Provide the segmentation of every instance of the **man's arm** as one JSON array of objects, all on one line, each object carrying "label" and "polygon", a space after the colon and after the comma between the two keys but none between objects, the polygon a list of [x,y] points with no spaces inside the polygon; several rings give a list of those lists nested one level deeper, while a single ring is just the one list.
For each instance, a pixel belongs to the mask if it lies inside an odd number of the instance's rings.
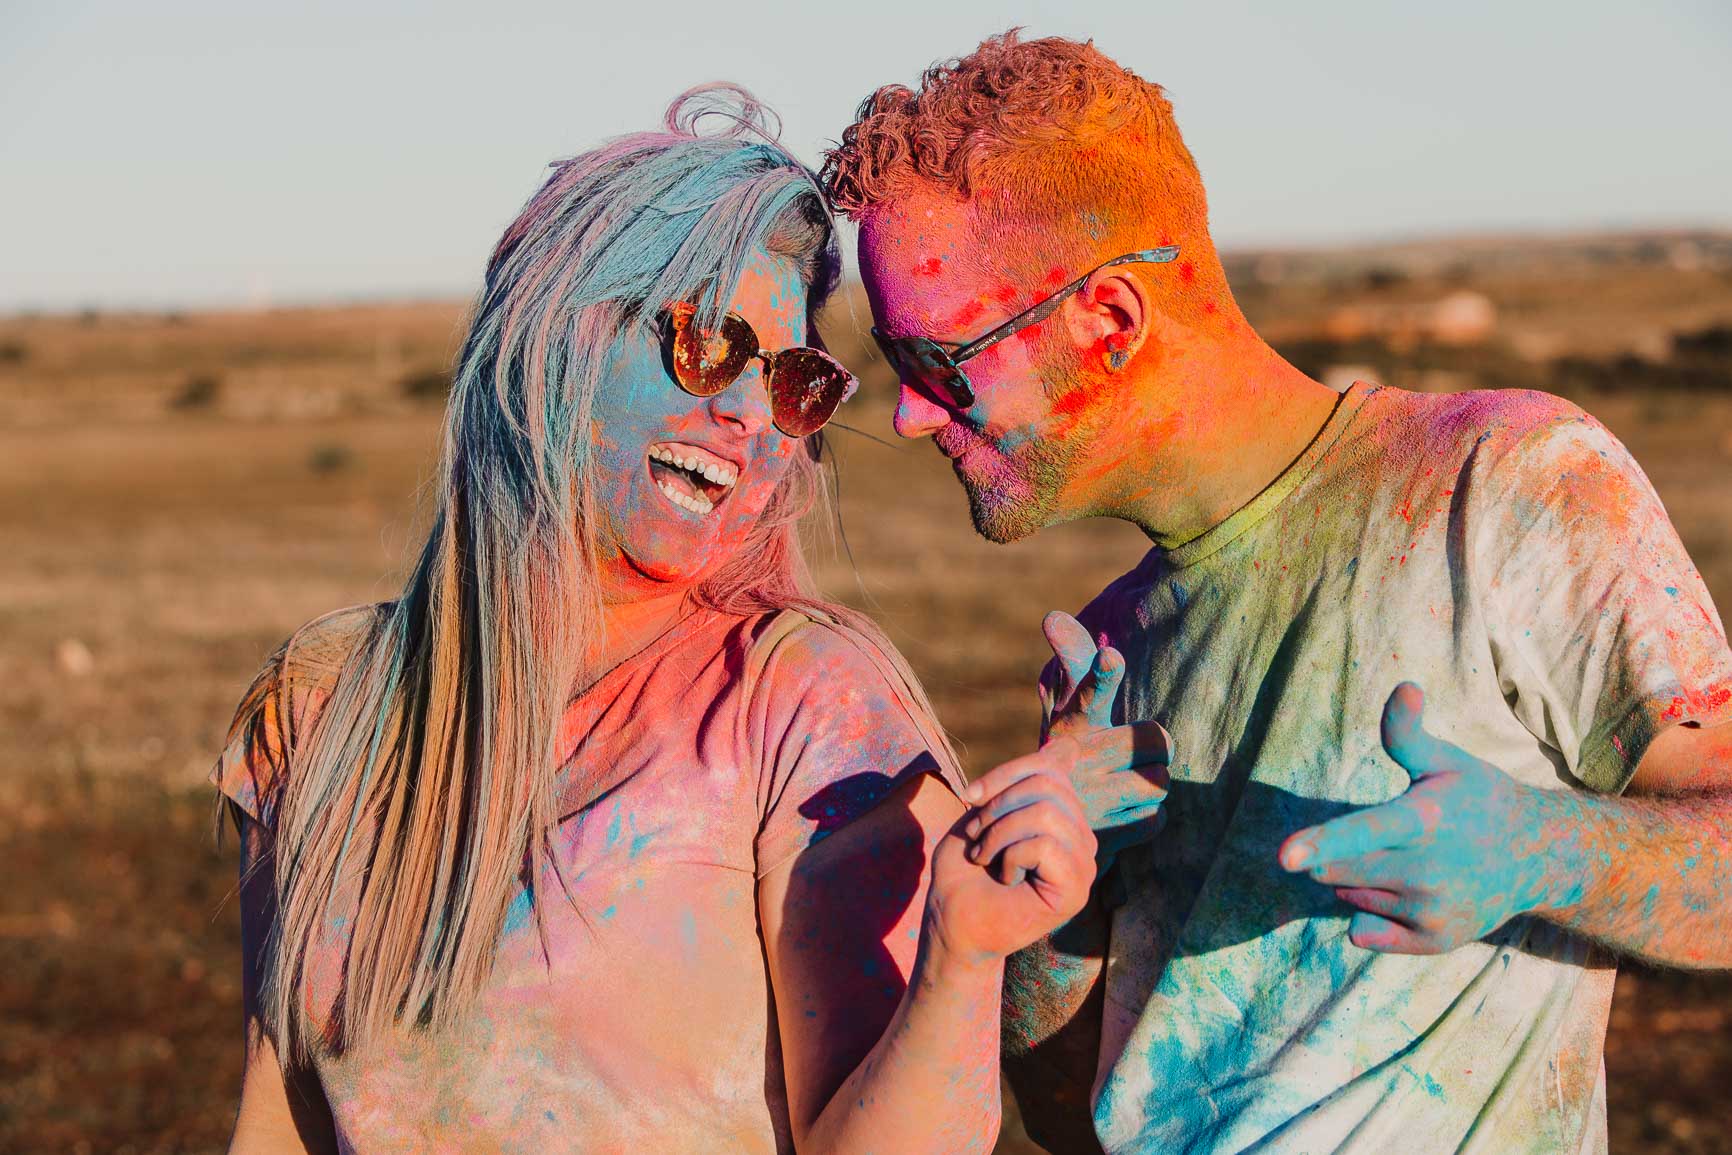
[{"label": "man's arm", "polygon": [[1098,843],[1097,878],[1087,907],[1062,928],[1005,960],[1001,1049],[1003,1066],[1029,1136],[1053,1151],[1099,1151],[1093,1127],[1091,1095],[1099,1061],[1105,991],[1104,960],[1110,936],[1110,914],[1102,895],[1117,880],[1112,868],[1117,851],[1155,836],[1163,822],[1172,739],[1160,725],[1150,722],[1132,728],[1141,738],[1129,757],[1118,762],[1089,756],[1082,740],[1111,726],[1115,700],[1125,671],[1124,658],[1110,645],[1100,644],[1070,615],[1054,610],[1043,622],[1043,632],[1055,656],[1041,680],[1043,752],[1063,759]]},{"label": "man's arm", "polygon": [[1403,953],[1440,953],[1482,937],[1517,915],[1533,914],[1630,954],[1664,965],[1708,969],[1732,967],[1732,945],[1721,929],[1732,910],[1732,724],[1673,726],[1656,736],[1640,761],[1626,798],[1527,786],[1422,728],[1423,696],[1416,685],[1402,684],[1384,707],[1383,740],[1386,751],[1413,776],[1413,786],[1399,798],[1294,834],[1279,851],[1287,870],[1304,870],[1355,908],[1349,937],[1361,947]]},{"label": "man's arm", "polygon": [[1546,895],[1533,913],[1632,955],[1654,963],[1691,968],[1732,969],[1732,942],[1723,929],[1732,910],[1732,723],[1711,726],[1677,725],[1657,735],[1642,758],[1624,798],[1558,791],[1541,798],[1540,825],[1553,849],[1547,859]]}]

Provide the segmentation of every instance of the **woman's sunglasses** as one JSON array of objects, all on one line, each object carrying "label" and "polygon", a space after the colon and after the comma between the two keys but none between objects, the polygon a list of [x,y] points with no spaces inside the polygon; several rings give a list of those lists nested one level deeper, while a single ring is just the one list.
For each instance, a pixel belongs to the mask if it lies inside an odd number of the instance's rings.
[{"label": "woman's sunglasses", "polygon": [[960,365],[1017,332],[1046,318],[1101,269],[1128,263],[1165,263],[1174,260],[1180,251],[1176,245],[1125,254],[1095,267],[1027,310],[975,340],[961,346],[947,347],[929,338],[920,336],[887,337],[874,328],[871,333],[900,379],[932,402],[956,410],[966,410],[975,403],[975,393]]},{"label": "woman's sunglasses", "polygon": [[762,359],[774,426],[790,437],[804,437],[820,429],[832,418],[839,404],[853,394],[858,383],[855,377],[825,351],[807,347],[795,347],[772,352],[762,348],[750,323],[736,313],[728,312],[715,332],[698,327],[696,306],[684,302],[671,305],[664,315],[664,355],[674,379],[685,392],[702,398],[720,394],[736,381],[754,359]]}]

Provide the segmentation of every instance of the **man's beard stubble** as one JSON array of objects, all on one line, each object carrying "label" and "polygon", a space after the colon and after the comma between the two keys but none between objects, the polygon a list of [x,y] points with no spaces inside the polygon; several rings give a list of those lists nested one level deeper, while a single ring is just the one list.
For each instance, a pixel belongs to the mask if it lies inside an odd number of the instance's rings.
[{"label": "man's beard stubble", "polygon": [[[1048,525],[1077,516],[1059,511],[1059,497],[1072,475],[1083,448],[1072,441],[1035,437],[1008,451],[993,444],[977,430],[956,422],[940,431],[935,439],[951,461],[952,467],[967,496],[973,527],[984,539],[1006,545],[1029,536]],[[966,472],[959,458],[977,446],[981,449]],[[990,468],[981,468],[981,456],[989,457]]]}]

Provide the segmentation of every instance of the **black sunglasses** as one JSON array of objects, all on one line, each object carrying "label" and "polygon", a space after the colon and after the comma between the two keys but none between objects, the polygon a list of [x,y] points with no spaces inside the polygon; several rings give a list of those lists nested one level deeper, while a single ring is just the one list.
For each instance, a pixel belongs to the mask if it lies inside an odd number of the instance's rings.
[{"label": "black sunglasses", "polygon": [[680,388],[693,396],[708,397],[721,393],[737,380],[754,358],[763,360],[765,368],[764,379],[770,396],[772,419],[777,428],[790,437],[801,438],[817,431],[831,419],[840,403],[853,394],[859,382],[844,366],[820,349],[796,347],[771,352],[760,347],[756,332],[745,318],[731,311],[723,316],[718,331],[705,330],[696,325],[697,308],[685,301],[669,307],[663,314],[664,360]]},{"label": "black sunglasses", "polygon": [[964,410],[975,404],[975,393],[960,365],[1017,332],[1048,317],[1071,295],[1080,289],[1093,274],[1105,268],[1128,263],[1165,263],[1174,260],[1180,251],[1176,245],[1124,254],[1095,267],[1027,310],[971,342],[950,348],[924,336],[887,337],[874,327],[871,333],[899,378],[928,399],[949,409]]}]

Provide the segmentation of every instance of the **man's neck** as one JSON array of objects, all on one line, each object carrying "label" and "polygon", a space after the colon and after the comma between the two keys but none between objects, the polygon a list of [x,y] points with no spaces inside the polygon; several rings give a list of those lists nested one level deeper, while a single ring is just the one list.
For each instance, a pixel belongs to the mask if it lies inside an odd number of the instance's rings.
[{"label": "man's neck", "polygon": [[1183,367],[1136,393],[1161,409],[1133,423],[1144,451],[1128,455],[1116,472],[1122,497],[1111,513],[1139,526],[1156,544],[1171,549],[1204,533],[1253,500],[1303,453],[1327,422],[1341,396],[1290,365],[1246,327],[1242,341],[1188,350]]}]

